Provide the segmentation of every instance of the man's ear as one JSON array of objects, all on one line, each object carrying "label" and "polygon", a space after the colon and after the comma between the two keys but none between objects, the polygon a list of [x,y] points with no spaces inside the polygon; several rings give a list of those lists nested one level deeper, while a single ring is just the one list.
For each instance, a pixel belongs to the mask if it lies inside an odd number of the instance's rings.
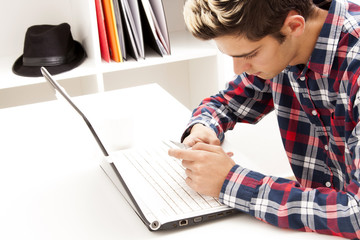
[{"label": "man's ear", "polygon": [[287,36],[290,35],[297,37],[303,34],[305,29],[305,18],[302,16],[296,11],[293,10],[289,12],[288,15],[285,20],[281,29],[281,33],[282,33]]}]

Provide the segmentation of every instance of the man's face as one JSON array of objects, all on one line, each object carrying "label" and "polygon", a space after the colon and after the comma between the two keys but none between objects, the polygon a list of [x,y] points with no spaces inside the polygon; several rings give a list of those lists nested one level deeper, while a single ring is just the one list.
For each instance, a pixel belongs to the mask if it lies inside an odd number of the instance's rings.
[{"label": "man's face", "polygon": [[239,75],[245,72],[250,75],[254,75],[264,79],[271,79],[277,75],[289,65],[295,65],[293,62],[296,56],[297,49],[287,37],[283,43],[281,43],[274,38],[270,36],[265,37],[258,41],[251,41],[246,38],[237,36],[223,36],[214,39],[218,47],[221,52],[232,57],[233,58],[234,72]]}]

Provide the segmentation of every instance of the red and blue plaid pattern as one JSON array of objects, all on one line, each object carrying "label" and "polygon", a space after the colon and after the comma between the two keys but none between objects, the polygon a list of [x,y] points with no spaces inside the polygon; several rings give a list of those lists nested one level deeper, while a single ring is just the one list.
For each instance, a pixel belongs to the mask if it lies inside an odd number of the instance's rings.
[{"label": "red and blue plaid pattern", "polygon": [[243,74],[228,84],[227,89],[212,97],[205,99],[199,107],[195,109],[189,126],[199,122],[212,127],[223,141],[225,131],[232,129],[236,122],[255,123],[268,113],[275,109],[284,146],[293,171],[298,181],[294,181],[262,174],[237,165],[232,168],[223,186],[219,199],[224,203],[248,213],[263,221],[280,227],[340,236],[347,238],[360,238],[360,122],[360,96],[359,91],[360,75],[360,6],[344,0],[334,0],[331,5],[328,16],[310,60],[306,66],[290,66],[274,79],[264,80]]}]

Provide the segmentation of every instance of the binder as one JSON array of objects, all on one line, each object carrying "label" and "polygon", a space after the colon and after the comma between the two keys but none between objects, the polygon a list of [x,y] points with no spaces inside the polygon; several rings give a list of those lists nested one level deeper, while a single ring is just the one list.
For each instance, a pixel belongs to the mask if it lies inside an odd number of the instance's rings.
[{"label": "binder", "polygon": [[119,0],[113,0],[114,12],[115,19],[117,32],[119,40],[120,48],[120,50],[123,60],[126,60],[127,56],[125,46],[124,29],[122,20],[121,16],[121,12],[119,4]]},{"label": "binder", "polygon": [[139,50],[140,57],[145,58],[144,42],[143,38],[143,34],[141,22],[141,18],[140,13],[139,4],[137,0],[125,0],[128,2],[133,19],[135,28],[136,36],[135,40],[138,47],[138,52]]},{"label": "binder", "polygon": [[171,54],[170,42],[165,13],[162,0],[95,0],[97,12],[100,43],[101,53],[103,59],[109,62],[111,58],[116,62],[120,62],[127,60],[127,56],[130,55],[136,60],[146,57],[145,45],[153,49],[162,56]]},{"label": "binder", "polygon": [[135,27],[133,18],[130,9],[129,5],[127,0],[119,0],[122,12],[122,18],[124,22],[124,30],[123,28],[125,38],[126,40],[126,52],[128,53],[137,61],[140,56],[140,54],[136,45],[135,35],[137,34]]},{"label": "binder", "polygon": [[116,26],[115,16],[113,4],[113,0],[102,0],[103,7],[105,19],[106,33],[107,33],[111,59],[112,59],[116,62],[122,62],[123,60],[120,49],[120,46],[119,39]]},{"label": "binder", "polygon": [[154,21],[155,23],[155,27],[161,34],[160,33],[161,38],[160,39],[162,42],[168,54],[171,54],[170,41],[169,35],[166,18],[165,11],[164,9],[162,0],[150,0],[150,4],[154,13],[156,21]]},{"label": "binder", "polygon": [[106,62],[110,62],[110,55],[108,41],[106,33],[105,25],[105,21],[103,11],[101,0],[95,0],[96,13],[97,19],[98,31],[101,56]]},{"label": "binder", "polygon": [[138,54],[140,58],[145,58],[144,46],[141,21],[140,14],[140,12],[138,2],[137,0],[121,0],[124,4],[124,8],[125,12],[129,25],[131,31],[129,32],[132,34],[132,38],[134,42],[134,45]]},{"label": "binder", "polygon": [[158,53],[162,56],[170,54],[170,43],[168,33],[167,24],[164,11],[163,5],[161,0],[152,0],[150,4],[150,0],[140,0],[141,4],[140,11],[142,19],[143,32],[144,36],[144,42],[146,43]]}]

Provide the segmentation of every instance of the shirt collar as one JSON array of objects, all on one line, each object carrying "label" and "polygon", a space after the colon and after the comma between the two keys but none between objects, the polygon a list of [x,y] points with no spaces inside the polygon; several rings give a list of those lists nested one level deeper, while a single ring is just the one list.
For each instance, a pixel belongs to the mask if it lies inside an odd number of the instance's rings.
[{"label": "shirt collar", "polygon": [[347,0],[333,0],[331,5],[329,9],[327,17],[319,36],[313,52],[307,65],[308,68],[323,75],[329,76],[334,60],[336,53],[345,17],[347,5]]}]

